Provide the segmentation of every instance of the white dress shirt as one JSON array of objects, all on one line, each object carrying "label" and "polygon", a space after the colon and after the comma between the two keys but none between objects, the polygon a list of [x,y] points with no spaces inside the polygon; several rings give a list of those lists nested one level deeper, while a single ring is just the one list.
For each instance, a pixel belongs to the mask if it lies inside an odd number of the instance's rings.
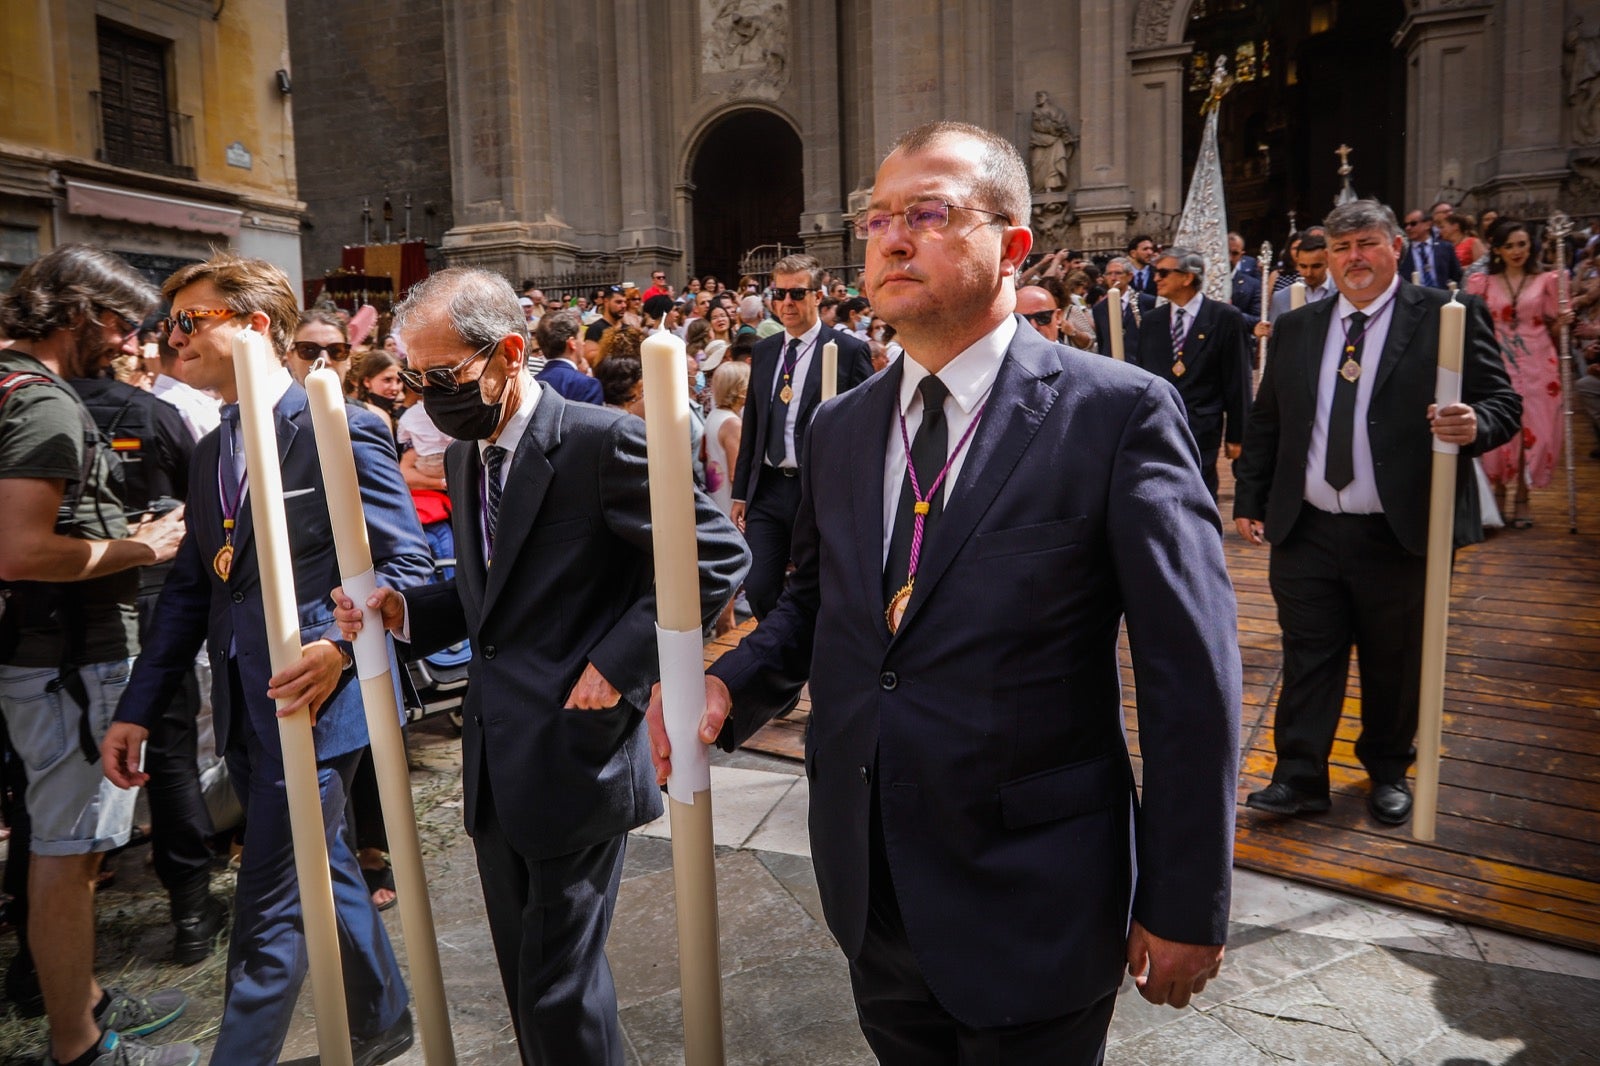
[{"label": "white dress shirt", "polygon": [[[241,424],[240,430],[241,436],[236,440],[229,439],[229,434],[223,433],[219,442],[220,452],[223,457],[231,459],[236,484],[245,482],[246,462]],[[288,369],[280,365],[267,373],[265,393],[271,400],[271,408],[275,411],[294,380]],[[243,506],[243,495],[239,505]],[[219,408],[219,424],[221,417]]]},{"label": "white dress shirt", "polygon": [[[1184,313],[1183,318],[1183,328],[1180,341],[1185,342],[1192,329],[1205,300],[1203,293],[1197,291],[1191,300],[1186,304],[1181,306]],[[1172,313],[1175,317],[1180,305],[1171,302]]]},{"label": "white dress shirt", "polygon": [[[946,504],[972,446],[969,440],[959,453],[955,451],[992,389],[1004,356],[1016,333],[1018,318],[1009,314],[996,328],[959,354],[937,374],[950,393],[944,403],[947,425],[947,450],[953,460],[940,489],[940,497]],[[884,522],[883,561],[886,566],[896,516],[906,476],[907,456],[898,418],[887,427],[888,437],[884,465]],[[902,361],[903,373],[897,407],[905,422],[905,439],[914,440],[922,422],[923,406],[918,386],[929,373],[909,352]]]},{"label": "white dress shirt", "polygon": [[157,397],[176,409],[196,441],[220,425],[220,403],[209,395],[165,374],[159,374],[153,384],[152,393]]},{"label": "white dress shirt", "polygon": [[1330,320],[1317,379],[1317,402],[1307,459],[1304,500],[1313,506],[1330,513],[1379,514],[1384,510],[1377,489],[1370,440],[1365,430],[1372,395],[1393,313],[1400,280],[1397,275],[1384,293],[1362,310],[1374,316],[1366,322],[1353,418],[1352,451],[1354,478],[1342,491],[1336,491],[1325,479],[1329,426],[1335,383],[1345,359],[1344,347],[1349,316],[1359,309],[1341,294]]},{"label": "white dress shirt", "polygon": [[[779,467],[792,468],[798,467],[798,455],[795,443],[795,432],[803,388],[817,349],[822,325],[819,318],[800,338],[797,360],[790,376],[792,398],[787,407],[784,435],[785,457]],[[785,353],[793,336],[785,331],[769,393],[775,404],[783,383],[783,373]]]}]

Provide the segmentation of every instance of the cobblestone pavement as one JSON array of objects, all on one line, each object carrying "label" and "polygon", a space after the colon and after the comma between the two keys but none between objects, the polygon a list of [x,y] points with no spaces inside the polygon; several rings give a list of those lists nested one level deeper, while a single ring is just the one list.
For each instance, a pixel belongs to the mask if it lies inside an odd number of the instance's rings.
[{"label": "cobblestone pavement", "polygon": [[[1600,958],[1241,871],[1237,872],[1231,940],[1223,975],[1185,1010],[1151,1007],[1125,984],[1112,1025],[1107,1060],[1113,1066],[1248,1066],[1271,1063],[1541,1066],[1600,1062]],[[855,1024],[845,963],[822,921],[805,829],[806,783],[792,763],[743,754],[717,758],[713,769],[726,1037],[729,1063],[840,1066],[873,1062]],[[459,1061],[466,1066],[513,1066],[517,1058],[483,913],[471,843],[460,829],[459,746],[444,726],[430,722],[411,736],[413,781]],[[631,841],[610,946],[630,1064],[668,1066],[682,1062],[670,848],[664,822],[642,828]],[[215,1035],[223,975],[220,957],[183,970],[163,961],[171,946],[163,896],[141,850],[116,857],[117,881],[99,900],[101,976],[139,989],[178,983],[192,995],[192,1006],[170,1035],[209,1047]],[[9,1018],[0,1025],[0,1061],[38,1063],[43,1043],[43,1024]],[[317,1062],[309,993],[304,995],[282,1061],[302,1066]],[[404,959],[397,910],[385,915]],[[423,1066],[420,1044],[396,1063]],[[8,961],[14,940],[0,940],[0,965]],[[225,870],[215,877],[219,892],[230,888]]]}]

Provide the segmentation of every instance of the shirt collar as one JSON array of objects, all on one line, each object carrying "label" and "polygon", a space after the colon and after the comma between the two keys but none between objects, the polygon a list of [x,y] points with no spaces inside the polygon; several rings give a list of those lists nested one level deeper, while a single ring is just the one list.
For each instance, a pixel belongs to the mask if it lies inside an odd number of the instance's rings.
[{"label": "shirt collar", "polygon": [[[818,318],[807,331],[800,336],[800,344],[797,357],[803,356],[810,351],[819,336],[822,326],[820,318]],[[784,348],[788,346],[788,341],[794,337],[785,330]]]},{"label": "shirt collar", "polygon": [[1192,299],[1186,304],[1177,304],[1176,301],[1171,301],[1174,307],[1180,307],[1186,314],[1192,318],[1197,316],[1205,299],[1203,292],[1197,291]]},{"label": "shirt collar", "polygon": [[[988,393],[992,387],[1002,361],[1016,334],[1019,319],[1012,313],[1006,316],[998,326],[950,361],[938,375],[964,413],[970,414]],[[906,414],[922,380],[929,371],[909,355],[902,361],[903,373],[899,399],[901,413]]]},{"label": "shirt collar", "polygon": [[[542,386],[530,375],[523,371],[521,378],[523,393],[520,406],[500,433],[494,444],[505,449],[508,454],[514,457],[542,391]],[[491,442],[483,440],[477,442],[480,458]]]},{"label": "shirt collar", "polygon": [[[1374,300],[1368,304],[1368,309],[1382,310],[1387,300],[1397,289],[1400,283],[1398,271],[1384,292]],[[1338,305],[1336,309],[1337,316],[1342,320],[1359,310],[1366,310],[1357,308],[1341,291],[1338,298]],[[1371,314],[1373,310],[1367,310],[1367,314]]]}]

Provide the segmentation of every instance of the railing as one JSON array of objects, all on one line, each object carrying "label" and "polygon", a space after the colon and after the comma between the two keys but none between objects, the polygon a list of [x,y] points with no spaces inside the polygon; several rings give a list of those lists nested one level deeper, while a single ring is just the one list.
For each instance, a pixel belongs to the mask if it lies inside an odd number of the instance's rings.
[{"label": "railing", "polygon": [[95,158],[100,161],[133,169],[191,180],[195,178],[195,152],[192,116],[169,110],[144,112],[104,100],[100,91],[90,91],[90,97],[95,119]]},{"label": "railing", "polygon": [[552,297],[558,293],[575,296],[579,295],[588,296],[593,290],[624,282],[625,267],[617,256],[605,256],[583,262],[568,273],[537,276],[524,279],[514,279],[514,283],[520,282],[525,288],[529,283]]}]

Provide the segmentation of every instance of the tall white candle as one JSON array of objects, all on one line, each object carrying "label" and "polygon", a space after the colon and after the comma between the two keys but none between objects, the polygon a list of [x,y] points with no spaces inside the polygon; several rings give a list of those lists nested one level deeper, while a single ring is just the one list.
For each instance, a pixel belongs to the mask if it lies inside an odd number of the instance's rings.
[{"label": "tall white candle", "polygon": [[690,436],[684,342],[669,333],[656,333],[642,341],[648,463],[664,723],[672,749],[673,768],[668,785],[678,930],[684,1053],[686,1066],[713,1066],[724,1061],[717,909],[708,754],[696,731],[705,708],[694,490],[690,461]]},{"label": "tall white candle", "polygon": [[1122,303],[1122,291],[1117,287],[1111,287],[1106,294],[1108,328],[1110,336],[1110,348],[1112,357],[1119,361],[1125,361],[1125,344],[1123,330]]},{"label": "tall white candle", "polygon": [[837,391],[838,344],[831,340],[823,346],[821,365],[821,399],[825,401],[834,397]]},{"label": "tall white candle", "polygon": [[[252,540],[257,558],[271,669],[276,673],[296,663],[302,654],[297,606],[275,430],[274,405],[268,390],[268,376],[281,365],[264,334],[246,329],[234,335],[233,360],[254,530]],[[352,1055],[310,712],[303,709],[291,716],[277,718],[321,1060],[331,1066],[349,1066]]]},{"label": "tall white candle", "polygon": [[1306,306],[1307,296],[1307,287],[1303,281],[1297,280],[1290,285],[1289,303],[1291,309],[1298,309]]},{"label": "tall white candle", "polygon": [[[409,773],[384,628],[376,610],[364,609],[364,624],[353,645],[386,830],[426,1062],[431,1066],[452,1066],[456,1062],[437,943],[410,786]],[[333,370],[324,368],[310,371],[305,382],[317,444],[325,491],[343,588],[362,607],[377,585],[340,377]]]}]

